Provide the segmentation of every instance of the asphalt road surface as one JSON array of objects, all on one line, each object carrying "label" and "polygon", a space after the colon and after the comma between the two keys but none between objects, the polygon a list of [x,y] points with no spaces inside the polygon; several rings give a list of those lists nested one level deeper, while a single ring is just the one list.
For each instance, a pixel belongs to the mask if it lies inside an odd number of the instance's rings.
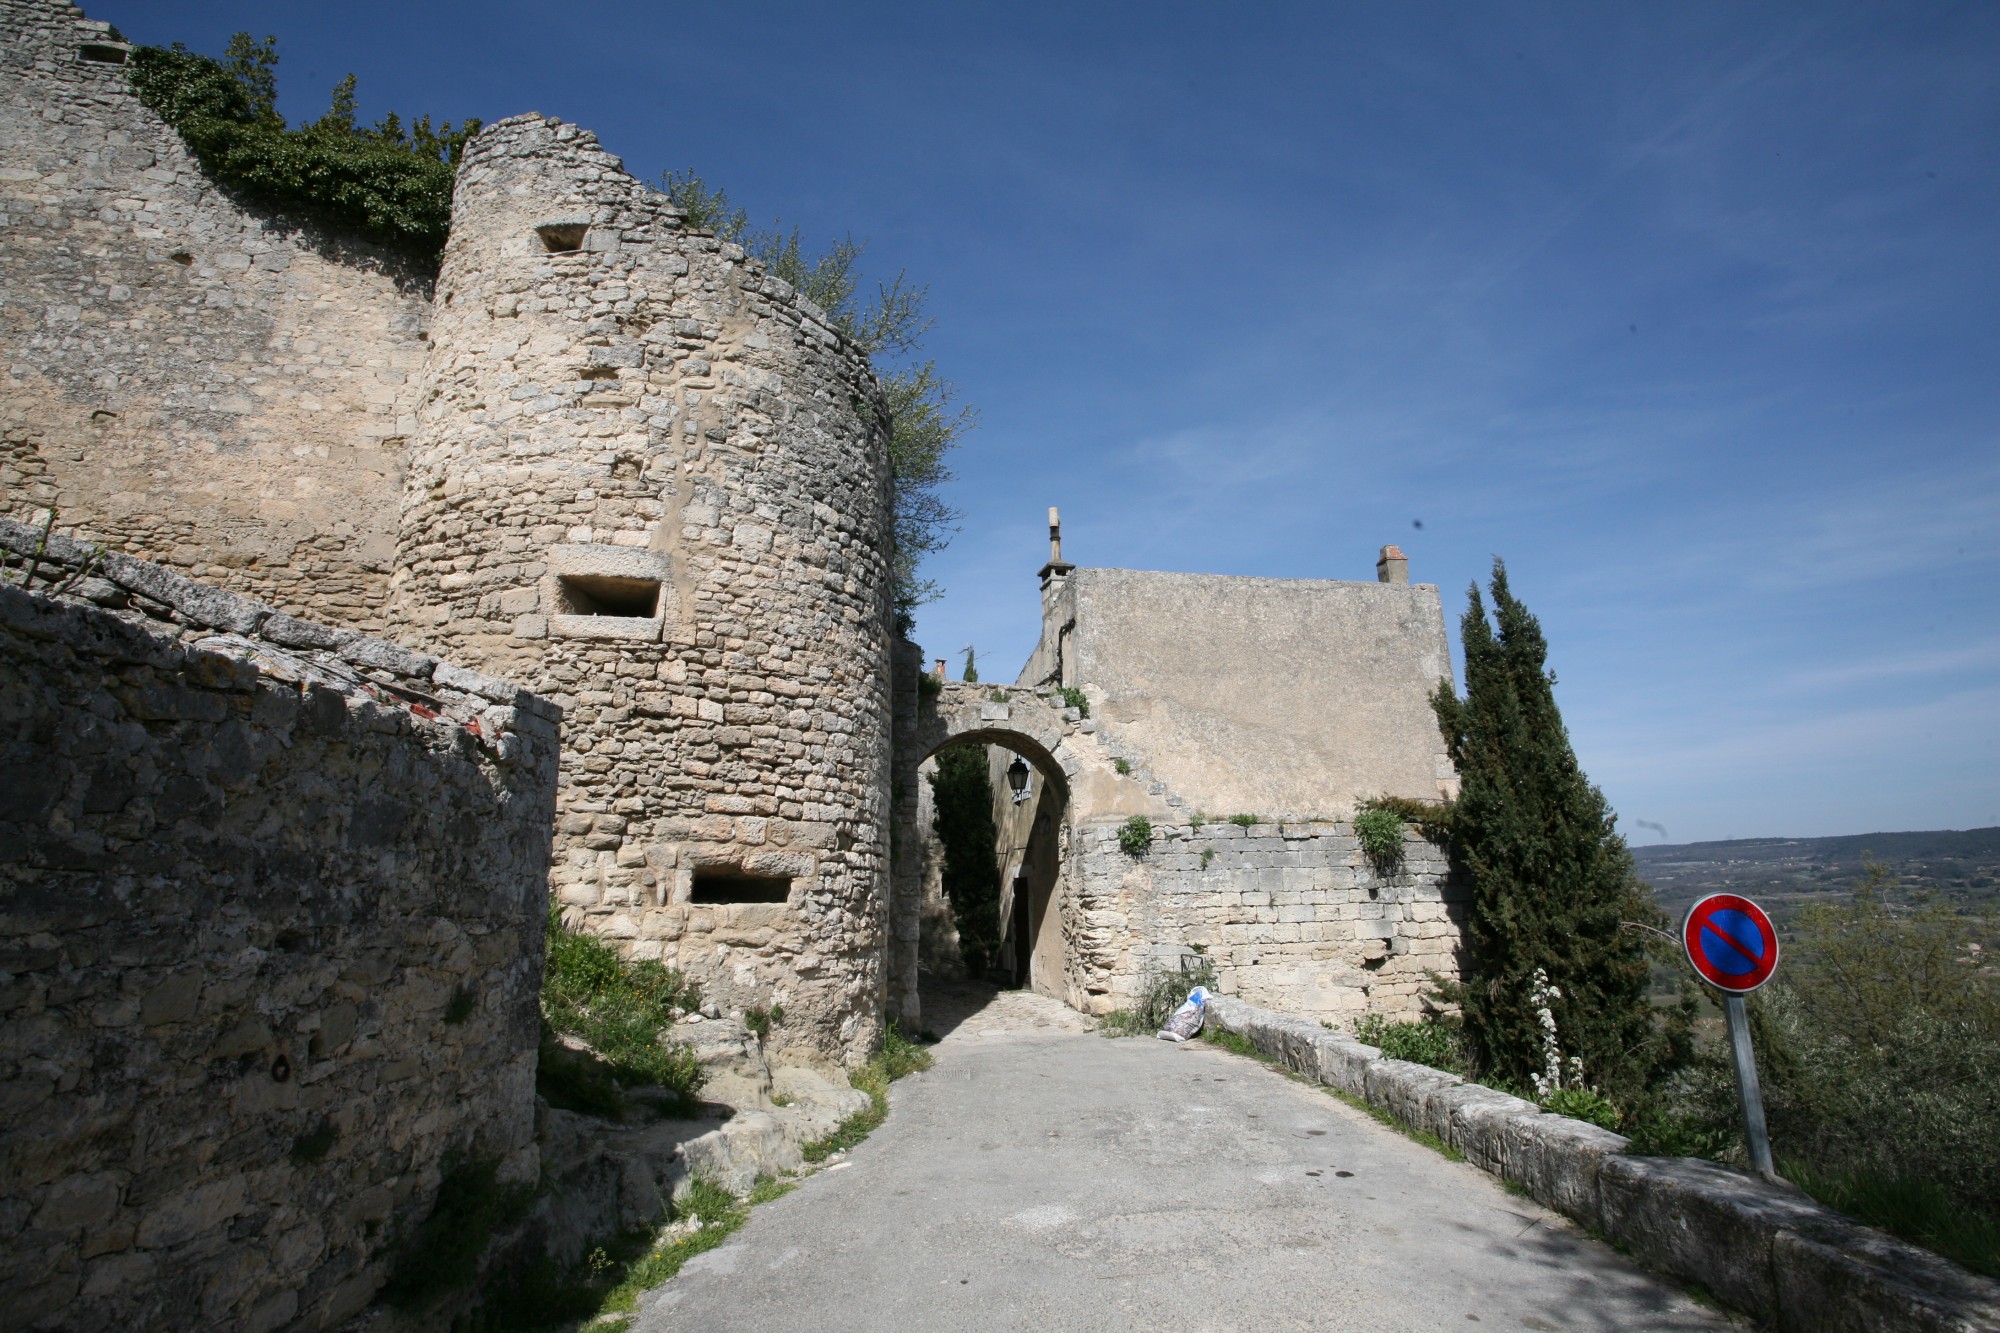
[{"label": "asphalt road surface", "polygon": [[839,1165],[753,1213],[743,1230],[645,1298],[633,1328],[643,1333],[725,1330],[1174,1330],[1713,1330],[1736,1325],[1480,1171],[1417,1145],[1323,1092],[1206,1044],[1098,1037],[1059,1003],[1008,992],[973,1015],[927,1010],[945,1032],[932,1069],[895,1083],[889,1121]]}]

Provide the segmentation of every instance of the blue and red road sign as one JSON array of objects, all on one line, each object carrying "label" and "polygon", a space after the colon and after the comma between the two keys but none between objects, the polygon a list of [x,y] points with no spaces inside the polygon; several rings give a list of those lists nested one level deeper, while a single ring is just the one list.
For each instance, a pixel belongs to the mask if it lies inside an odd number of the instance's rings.
[{"label": "blue and red road sign", "polygon": [[1682,939],[1688,958],[1701,978],[1726,993],[1741,994],[1755,989],[1770,979],[1778,963],[1779,947],[1776,932],[1767,914],[1750,899],[1727,893],[1708,896],[1693,904],[1683,924]]}]

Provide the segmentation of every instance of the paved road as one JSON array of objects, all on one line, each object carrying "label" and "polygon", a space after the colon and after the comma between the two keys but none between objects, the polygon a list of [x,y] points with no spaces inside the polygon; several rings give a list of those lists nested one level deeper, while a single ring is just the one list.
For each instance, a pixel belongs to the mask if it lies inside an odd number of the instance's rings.
[{"label": "paved road", "polygon": [[936,1067],[895,1084],[890,1119],[842,1165],[754,1212],[744,1230],[646,1298],[634,1327],[644,1333],[722,1330],[1175,1330],[1707,1330],[1732,1326],[1536,1204],[1510,1195],[1478,1169],[1448,1161],[1321,1092],[1207,1045],[1096,1037],[1057,1003],[1013,992],[953,1027],[936,1050]]}]

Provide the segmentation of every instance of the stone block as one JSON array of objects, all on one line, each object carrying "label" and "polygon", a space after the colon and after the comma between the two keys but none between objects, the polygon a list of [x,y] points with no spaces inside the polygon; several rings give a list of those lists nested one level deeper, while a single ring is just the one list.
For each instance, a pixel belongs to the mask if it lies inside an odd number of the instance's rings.
[{"label": "stone block", "polygon": [[1428,1128],[1431,1122],[1428,1105],[1432,1093],[1463,1084],[1464,1080],[1459,1076],[1402,1060],[1383,1058],[1368,1064],[1365,1073],[1365,1097],[1371,1106],[1387,1111],[1412,1128]]},{"label": "stone block", "polygon": [[1972,1274],[1933,1253],[1837,1217],[1829,1216],[1812,1225],[1778,1230],[1771,1243],[1777,1304],[1776,1326],[1787,1333],[1967,1333],[2000,1328],[2000,1283]]},{"label": "stone block", "polygon": [[1622,1153],[1628,1141],[1621,1136],[1582,1122],[1559,1116],[1541,1115],[1504,1118],[1498,1126],[1503,1162],[1502,1174],[1525,1187],[1533,1198],[1589,1227],[1604,1229],[1599,1208],[1598,1174],[1603,1164]]},{"label": "stone block", "polygon": [[1810,1229],[1825,1213],[1804,1195],[1714,1163],[1692,1159],[1634,1157],[1614,1154],[1603,1159],[1598,1176],[1602,1231],[1644,1257],[1646,1262],[1676,1277],[1701,1283],[1729,1305],[1768,1323],[1775,1319],[1779,1306],[1773,1248],[1776,1234],[1785,1227]]}]

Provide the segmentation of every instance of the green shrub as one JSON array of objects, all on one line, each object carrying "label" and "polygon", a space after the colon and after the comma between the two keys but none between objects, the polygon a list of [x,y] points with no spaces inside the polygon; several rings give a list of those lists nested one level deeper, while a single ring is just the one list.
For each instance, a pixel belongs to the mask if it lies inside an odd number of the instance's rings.
[{"label": "green shrub", "polygon": [[1081,717],[1088,718],[1090,714],[1088,698],[1082,689],[1074,687],[1061,687],[1059,693],[1064,707],[1078,710]]},{"label": "green shrub", "polygon": [[1259,823],[1259,817],[1254,814],[1239,813],[1229,817],[1228,823],[1246,828],[1253,827]]},{"label": "green shrub", "polygon": [[782,1024],[784,1017],[783,1005],[774,1005],[767,1009],[757,1006],[746,1008],[744,1015],[744,1026],[763,1040],[768,1038],[771,1027]]},{"label": "green shrub", "polygon": [[1365,799],[1358,804],[1361,812],[1382,811],[1395,815],[1405,824],[1417,827],[1434,839],[1441,841],[1450,837],[1456,808],[1450,802],[1430,802],[1407,797],[1383,795]]},{"label": "green shrub", "polygon": [[929,672],[921,672],[918,677],[918,686],[920,698],[927,700],[933,700],[941,695],[944,683],[939,677]]},{"label": "green shrub", "polygon": [[1197,985],[1213,991],[1216,982],[1213,961],[1198,954],[1191,958],[1185,954],[1175,969],[1150,972],[1142,979],[1139,998],[1132,1007],[1106,1014],[1099,1021],[1099,1031],[1106,1036],[1151,1036],[1165,1026],[1167,1020]]},{"label": "green shrub", "polygon": [[1546,1112],[1584,1121],[1606,1129],[1618,1129],[1623,1118],[1619,1108],[1595,1089],[1571,1087],[1554,1089],[1541,1099],[1540,1106]]},{"label": "green shrub", "polygon": [[1135,815],[1128,818],[1118,829],[1118,841],[1121,848],[1127,855],[1137,858],[1145,855],[1150,848],[1153,827],[1145,816]]},{"label": "green shrub", "polygon": [[1130,775],[1132,771],[1132,766],[1128,759],[1120,757],[1114,760],[1114,769],[1121,775]]},{"label": "green shrub", "polygon": [[584,1041],[596,1055],[595,1063],[573,1051],[559,1056],[560,1044],[545,1040],[542,1049],[548,1076],[538,1075],[538,1086],[567,1099],[572,1108],[607,1114],[606,1079],[611,1087],[657,1086],[674,1093],[684,1108],[692,1108],[705,1076],[692,1051],[686,1045],[661,1041],[661,1033],[679,1014],[699,1007],[699,988],[656,960],[626,961],[601,940],[563,925],[559,908],[552,902],[547,920],[547,954],[540,1009],[549,1031]]},{"label": "green shrub", "polygon": [[1403,855],[1404,821],[1397,813],[1384,809],[1364,809],[1354,818],[1353,827],[1364,854],[1378,874],[1385,876],[1392,874],[1400,867]]},{"label": "green shrub", "polygon": [[1356,1022],[1354,1035],[1363,1043],[1380,1048],[1385,1057],[1424,1065],[1464,1076],[1469,1072],[1462,1036],[1455,1024],[1439,1019],[1416,1022],[1394,1022],[1380,1015],[1367,1015]]},{"label": "green shrub", "polygon": [[297,130],[288,129],[275,111],[275,47],[240,34],[231,43],[228,64],[182,47],[138,47],[127,68],[137,96],[172,126],[214,182],[255,202],[320,221],[409,257],[431,271],[436,270],[449,228],[451,198],[459,157],[480,122],[433,129],[427,116],[406,128],[393,113],[368,130],[354,125],[352,75],[337,87],[329,114]]},{"label": "green shrub", "polygon": [[[1990,922],[1930,901],[1908,907],[1885,902],[1888,873],[1872,863],[1851,902],[1811,905],[1800,912],[1777,977],[1750,999],[1749,1012],[1773,1151],[1785,1175],[1825,1203],[1988,1273],[2000,1266],[1991,1238],[2000,1230],[2000,984],[1974,966],[1966,945],[1991,929]],[[1634,1117],[1635,1150],[1743,1159],[1736,1087],[1727,1044],[1711,1042]]]}]

